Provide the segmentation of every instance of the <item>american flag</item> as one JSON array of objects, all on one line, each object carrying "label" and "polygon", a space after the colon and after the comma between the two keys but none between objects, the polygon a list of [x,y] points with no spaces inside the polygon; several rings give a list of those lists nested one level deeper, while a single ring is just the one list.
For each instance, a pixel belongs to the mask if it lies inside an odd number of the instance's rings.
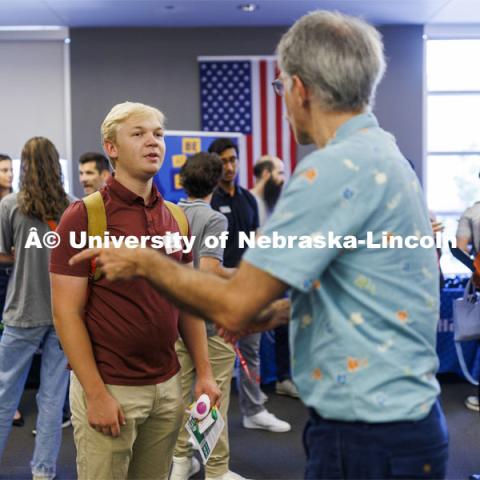
[{"label": "american flag", "polygon": [[213,132],[236,132],[245,134],[246,172],[240,171],[241,182],[251,188],[254,182],[253,165],[260,156],[266,154],[276,155],[284,161],[287,178],[296,166],[296,144],[288,122],[285,117],[285,107],[283,99],[274,94],[271,84],[278,74],[276,60],[274,56],[258,57],[199,57],[202,130]]}]

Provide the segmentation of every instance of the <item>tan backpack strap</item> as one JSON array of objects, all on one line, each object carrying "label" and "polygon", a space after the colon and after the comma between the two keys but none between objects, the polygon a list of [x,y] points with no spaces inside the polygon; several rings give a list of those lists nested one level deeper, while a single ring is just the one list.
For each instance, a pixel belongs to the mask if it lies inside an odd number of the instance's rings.
[{"label": "tan backpack strap", "polygon": [[175,204],[171,202],[164,200],[165,205],[172,215],[177,223],[182,236],[188,236],[189,230],[189,226],[187,218],[182,208]]},{"label": "tan backpack strap", "polygon": [[[101,193],[97,191],[89,195],[83,199],[87,212],[88,224],[88,237],[99,236],[103,238],[107,229],[107,218],[103,199]],[[96,265],[94,260],[91,261],[91,277],[93,281],[97,281],[101,277],[102,273],[100,269]]]}]

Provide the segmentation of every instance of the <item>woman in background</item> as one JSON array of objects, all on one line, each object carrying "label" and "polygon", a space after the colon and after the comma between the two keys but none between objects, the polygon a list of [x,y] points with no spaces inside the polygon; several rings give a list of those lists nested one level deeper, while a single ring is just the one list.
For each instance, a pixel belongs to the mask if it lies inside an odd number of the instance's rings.
[{"label": "woman in background", "polygon": [[11,428],[13,415],[18,406],[35,351],[42,349],[40,385],[36,398],[38,410],[35,445],[31,467],[34,480],[49,480],[55,477],[57,459],[61,442],[62,410],[66,392],[68,377],[65,357],[60,347],[53,325],[50,298],[49,265],[50,249],[33,246],[26,248],[28,236],[35,231],[40,239],[51,234],[69,202],[63,187],[59,155],[53,144],[47,138],[35,137],[25,143],[21,156],[20,192],[7,195],[0,203],[0,252],[8,257],[14,248],[15,259],[8,285],[3,319],[4,331],[0,341],[0,458],[3,453]]}]

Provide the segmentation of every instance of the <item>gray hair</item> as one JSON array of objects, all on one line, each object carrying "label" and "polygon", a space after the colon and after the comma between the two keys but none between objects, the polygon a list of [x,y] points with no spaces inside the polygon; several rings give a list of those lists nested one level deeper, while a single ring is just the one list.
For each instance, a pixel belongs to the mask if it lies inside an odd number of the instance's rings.
[{"label": "gray hair", "polygon": [[372,104],[377,86],[385,70],[385,61],[380,33],[373,27],[362,20],[336,12],[316,11],[301,17],[283,36],[277,48],[279,67],[289,77],[296,75],[311,89],[314,96],[324,108],[333,111],[357,111]]}]

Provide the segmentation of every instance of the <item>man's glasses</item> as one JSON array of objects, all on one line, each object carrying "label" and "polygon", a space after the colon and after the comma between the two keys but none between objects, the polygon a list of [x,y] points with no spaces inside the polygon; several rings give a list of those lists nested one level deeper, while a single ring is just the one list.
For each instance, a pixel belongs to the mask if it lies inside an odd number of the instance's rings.
[{"label": "man's glasses", "polygon": [[231,156],[229,157],[225,157],[221,158],[223,162],[224,166],[225,165],[229,163],[232,164],[232,165],[236,163],[238,159],[236,156]]},{"label": "man's glasses", "polygon": [[282,79],[278,78],[272,82],[272,86],[274,90],[275,93],[279,96],[284,96],[285,90],[285,88]]}]

